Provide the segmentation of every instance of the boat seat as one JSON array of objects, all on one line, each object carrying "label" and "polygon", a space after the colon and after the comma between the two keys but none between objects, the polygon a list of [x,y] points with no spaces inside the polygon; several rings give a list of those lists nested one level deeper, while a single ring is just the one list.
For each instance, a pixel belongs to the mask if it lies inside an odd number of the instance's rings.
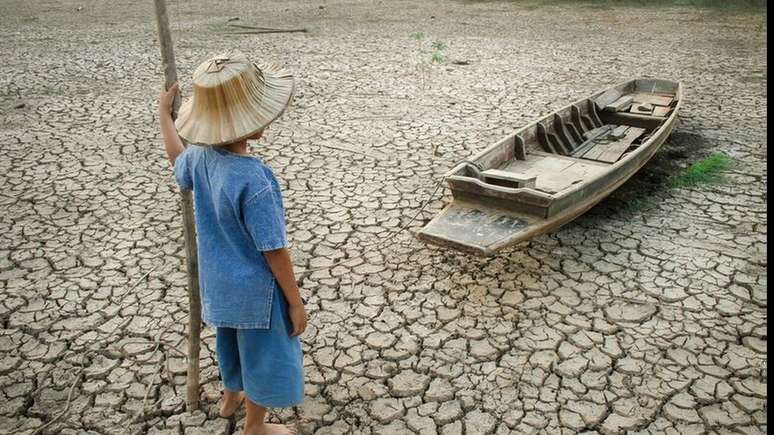
[{"label": "boat seat", "polygon": [[531,187],[535,187],[536,180],[536,176],[530,176],[513,172],[496,169],[489,169],[481,172],[485,182],[491,184],[514,188]]},{"label": "boat seat", "polygon": [[609,112],[614,112],[627,111],[634,103],[632,95],[624,95],[619,98],[613,102],[605,106],[603,110]]}]

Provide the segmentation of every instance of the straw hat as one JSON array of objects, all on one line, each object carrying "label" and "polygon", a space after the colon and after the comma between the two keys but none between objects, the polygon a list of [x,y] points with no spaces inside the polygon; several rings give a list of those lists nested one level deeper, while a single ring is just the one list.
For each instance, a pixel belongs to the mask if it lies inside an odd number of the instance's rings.
[{"label": "straw hat", "polygon": [[244,54],[237,52],[214,57],[201,64],[195,71],[193,77],[193,98],[182,104],[176,124],[179,135],[189,143],[203,145],[225,145],[250,137],[267,126],[281,115],[289,104],[294,92],[294,80],[291,74],[275,64],[256,64],[249,61]]}]

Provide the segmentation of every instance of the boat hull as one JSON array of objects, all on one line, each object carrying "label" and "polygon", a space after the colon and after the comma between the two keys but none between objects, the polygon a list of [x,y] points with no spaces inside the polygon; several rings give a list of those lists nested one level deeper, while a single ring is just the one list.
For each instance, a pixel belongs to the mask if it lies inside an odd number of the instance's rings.
[{"label": "boat hull", "polygon": [[453,190],[454,199],[417,234],[418,238],[430,243],[481,256],[490,256],[505,248],[524,242],[534,237],[554,231],[583,214],[610,194],[628,180],[647,163],[660,148],[672,132],[678,122],[677,114],[682,102],[682,88],[678,82],[675,94],[677,104],[669,117],[663,120],[642,145],[605,169],[602,173],[554,197],[543,216],[526,211],[517,205],[498,198],[461,190]]}]

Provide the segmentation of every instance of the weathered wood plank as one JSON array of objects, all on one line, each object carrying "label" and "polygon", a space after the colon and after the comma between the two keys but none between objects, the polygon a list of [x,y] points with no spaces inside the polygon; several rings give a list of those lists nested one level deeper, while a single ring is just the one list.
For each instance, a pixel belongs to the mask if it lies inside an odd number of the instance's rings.
[{"label": "weathered wood plank", "polygon": [[603,151],[595,160],[610,163],[616,162],[621,156],[641,134],[645,132],[645,129],[641,128],[631,127],[622,138],[616,141],[606,144]]},{"label": "weathered wood plank", "polygon": [[565,174],[556,174],[546,175],[541,178],[541,186],[536,187],[539,190],[551,194],[556,194],[576,184],[583,182],[584,177],[572,172]]},{"label": "weathered wood plank", "polygon": [[553,153],[558,153],[558,151],[551,142],[547,132],[547,130],[543,123],[537,123],[537,136],[542,147],[547,151]]},{"label": "weathered wood plank", "polygon": [[663,106],[669,106],[674,99],[672,96],[668,96],[639,92],[631,95],[633,99],[634,103],[649,104]]},{"label": "weathered wood plank", "polygon": [[574,147],[575,143],[574,139],[571,135],[568,129],[566,128],[564,120],[558,114],[554,114],[554,130],[557,136],[560,141],[565,152],[567,154],[571,153]]},{"label": "weathered wood plank", "polygon": [[595,128],[586,132],[583,134],[584,138],[588,140],[589,139],[596,138],[607,132],[607,131],[611,130],[611,126],[609,125],[603,125],[603,126]]},{"label": "weathered wood plank", "polygon": [[658,128],[660,126],[664,119],[663,117],[657,117],[650,115],[643,115],[624,112],[618,112],[614,113],[610,112],[603,112],[602,116],[605,122],[609,124],[624,125],[645,128],[649,130]]},{"label": "weathered wood plank", "polygon": [[598,141],[584,153],[577,157],[580,157],[584,159],[595,160],[600,156],[605,149],[607,141]]},{"label": "weathered wood plank", "polygon": [[607,106],[617,100],[622,96],[622,92],[616,88],[610,88],[597,97],[594,102],[599,110],[603,110]]},{"label": "weathered wood plank", "polygon": [[581,109],[577,104],[571,105],[571,116],[573,120],[578,126],[582,135],[584,130],[589,130],[594,128],[594,125],[591,119],[587,116],[582,114]]},{"label": "weathered wood plank", "polygon": [[597,113],[597,108],[595,104],[588,98],[587,103],[588,115],[590,119],[595,127],[600,127],[604,125]]},{"label": "weathered wood plank", "polygon": [[582,180],[606,170],[607,165],[587,160],[582,160],[575,158],[546,153],[531,153],[526,161],[514,161],[498,169],[523,177],[536,177],[534,189],[548,193],[559,192],[569,187],[575,181]]},{"label": "weathered wood plank", "polygon": [[524,139],[518,135],[514,135],[514,157],[519,160],[526,160],[526,148]]},{"label": "weathered wood plank", "polygon": [[518,232],[527,228],[529,223],[522,218],[511,215],[506,212],[490,210],[484,207],[453,202],[426,226],[419,234],[425,238],[455,245],[459,248],[467,248],[473,251],[487,252],[492,244],[507,238]]},{"label": "weathered wood plank", "polygon": [[576,163],[580,162],[584,165],[597,166],[603,168],[607,168],[609,165],[591,160],[580,160],[575,156],[564,156],[553,154],[547,153],[542,151],[538,151],[531,154],[537,157],[537,156],[550,157],[559,160],[565,160]]},{"label": "weathered wood plank", "polygon": [[572,154],[573,157],[581,157],[592,148],[594,147],[597,142],[602,140],[611,132],[613,127],[610,125],[606,125],[590,131],[583,135],[588,134],[586,141],[582,143],[576,148]]},{"label": "weathered wood plank", "polygon": [[672,111],[671,107],[657,106],[656,106],[652,114],[654,116],[665,117]]},{"label": "weathered wood plank", "polygon": [[496,169],[489,169],[481,172],[481,175],[485,178],[485,182],[489,183],[495,180],[501,181],[501,183],[494,182],[494,184],[504,185],[506,187],[520,188],[523,187],[534,187],[535,185],[536,176],[531,176],[519,173]]},{"label": "weathered wood plank", "polygon": [[604,110],[613,112],[624,111],[628,109],[632,105],[633,101],[633,97],[629,95],[626,95],[621,97],[613,102],[605,106]]}]

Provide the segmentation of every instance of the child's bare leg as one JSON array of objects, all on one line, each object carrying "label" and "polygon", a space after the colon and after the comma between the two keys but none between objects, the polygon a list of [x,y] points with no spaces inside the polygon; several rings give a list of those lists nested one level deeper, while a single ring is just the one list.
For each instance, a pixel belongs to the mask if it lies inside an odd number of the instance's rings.
[{"label": "child's bare leg", "polygon": [[285,425],[264,423],[267,410],[265,407],[255,404],[246,397],[246,416],[244,430],[244,435],[293,435],[297,433],[296,429],[289,427]]},{"label": "child's bare leg", "polygon": [[230,391],[224,388],[224,392],[219,411],[219,415],[222,417],[227,418],[231,417],[234,414],[241,404],[242,400],[244,397],[244,393],[240,391]]}]

